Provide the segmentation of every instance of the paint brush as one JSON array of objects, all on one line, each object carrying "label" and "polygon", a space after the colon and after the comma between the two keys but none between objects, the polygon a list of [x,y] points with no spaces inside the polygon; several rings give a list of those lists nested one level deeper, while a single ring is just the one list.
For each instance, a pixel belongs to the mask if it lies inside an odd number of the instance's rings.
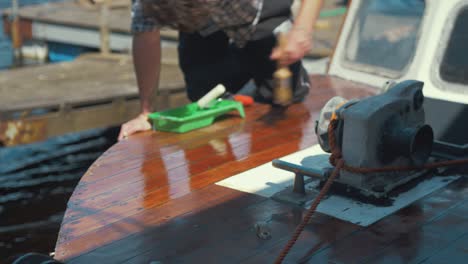
[{"label": "paint brush", "polygon": [[280,50],[281,56],[277,63],[277,69],[273,75],[275,81],[274,94],[274,103],[282,106],[286,106],[292,103],[292,90],[291,85],[292,87],[291,80],[292,74],[287,65],[284,64],[285,58],[285,50],[287,43],[286,37],[281,32],[278,36],[278,41],[277,48]]}]

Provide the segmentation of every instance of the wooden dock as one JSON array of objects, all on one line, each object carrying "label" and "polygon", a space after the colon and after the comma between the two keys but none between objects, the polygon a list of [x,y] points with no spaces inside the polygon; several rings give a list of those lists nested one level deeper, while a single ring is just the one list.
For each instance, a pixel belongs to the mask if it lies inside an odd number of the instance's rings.
[{"label": "wooden dock", "polygon": [[[22,37],[23,40],[35,40],[50,41],[71,44],[93,48],[100,48],[99,21],[99,9],[95,8],[87,8],[75,1],[67,1],[65,2],[51,3],[33,6],[27,6],[19,9],[19,14]],[[124,5],[111,9],[109,18],[110,44],[110,48],[115,51],[127,51],[131,49],[131,36],[130,27],[131,21],[130,14],[130,7]],[[314,48],[310,51],[310,56],[315,57],[325,57],[331,54],[335,44],[344,15],[322,18],[316,26],[317,30],[314,34]],[[162,30],[161,35],[164,43],[175,45],[179,34],[173,30]],[[9,35],[11,25],[8,18],[12,11],[8,9],[3,12],[4,30]],[[335,1],[326,1],[324,10],[328,10],[336,8]]]},{"label": "wooden dock", "polygon": [[[16,70],[6,73],[0,73],[0,90],[2,94],[0,110],[0,145],[12,145],[32,142],[68,132],[81,130],[98,126],[115,125],[127,120],[137,113],[138,98],[131,60],[127,55],[114,55],[111,57],[85,56],[72,63],[66,63]],[[20,24],[22,40],[36,40],[58,42],[94,48],[99,48],[101,44],[99,29],[99,8],[92,6],[85,6],[79,3],[84,1],[67,1],[33,6],[26,6],[19,9]],[[176,49],[178,33],[172,30],[162,30],[162,37],[166,63],[163,69],[162,98],[157,107],[164,108],[178,105],[186,99],[183,93],[183,79],[177,67],[177,58]],[[131,49],[130,6],[123,1],[118,6],[111,9],[109,20],[109,41],[111,50],[125,54]],[[343,18],[342,14],[321,20],[316,30],[314,47],[309,56],[322,57],[330,55]],[[3,10],[4,31],[10,35],[11,24],[9,18],[12,10]],[[326,1],[325,10],[335,8],[333,1]]]},{"label": "wooden dock", "polygon": [[[74,1],[66,1],[64,2],[50,3],[38,5],[26,6],[19,9],[19,14],[22,37],[23,40],[37,40],[57,42],[93,48],[100,48],[100,28],[99,9],[91,8],[86,8]],[[108,20],[108,26],[110,33],[109,40],[111,50],[124,52],[131,50],[131,37],[130,26],[131,22],[129,5],[116,8],[112,8]],[[12,11],[8,9],[3,12],[4,30],[6,34],[10,34],[10,22],[8,19]],[[165,30],[161,34],[163,40],[173,41],[177,39],[177,32],[170,30]]]},{"label": "wooden dock", "polygon": [[[132,60],[129,55],[112,55],[104,56],[97,54],[89,54],[80,57],[76,61],[24,68],[0,72],[0,138],[0,142],[4,145],[13,145],[33,142],[69,132],[78,131],[93,128],[118,125],[130,119],[139,113],[139,100]],[[163,61],[160,90],[156,97],[157,110],[178,106],[188,102],[186,98],[185,87],[182,75],[179,69],[175,49],[164,49]]]}]

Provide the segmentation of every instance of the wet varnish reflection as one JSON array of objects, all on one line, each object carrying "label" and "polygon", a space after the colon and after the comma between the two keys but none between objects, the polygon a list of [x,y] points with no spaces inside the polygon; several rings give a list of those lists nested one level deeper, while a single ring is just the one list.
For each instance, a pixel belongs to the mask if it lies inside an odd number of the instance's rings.
[{"label": "wet varnish reflection", "polygon": [[[82,179],[70,201],[56,248],[57,258],[75,263],[148,263],[155,261],[178,263],[268,263],[272,262],[297,225],[304,211],[262,197],[217,186],[215,182],[316,144],[314,123],[319,111],[329,98],[339,95],[349,99],[373,94],[377,90],[332,77],[313,76],[314,87],[306,101],[281,112],[266,105],[257,104],[246,109],[246,119],[241,119],[235,114],[225,116],[208,127],[183,134],[152,132],[139,134],[115,145],[99,158]],[[373,263],[385,262],[387,258],[399,264],[425,257],[440,244],[431,242],[430,235],[442,231],[446,222],[455,221],[459,226],[458,231],[467,226],[468,208],[462,204],[468,199],[465,184],[448,192],[442,191],[432,194],[419,203],[385,219],[366,229],[317,213],[287,260],[307,263],[346,262],[352,257]],[[257,237],[253,228],[258,221],[266,222],[272,230],[271,240],[263,240]],[[444,237],[446,243],[452,241],[466,230]]]}]

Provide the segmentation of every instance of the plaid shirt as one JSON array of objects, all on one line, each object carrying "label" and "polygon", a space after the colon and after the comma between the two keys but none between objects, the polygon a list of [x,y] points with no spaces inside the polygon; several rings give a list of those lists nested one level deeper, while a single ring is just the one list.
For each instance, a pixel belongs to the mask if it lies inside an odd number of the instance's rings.
[{"label": "plaid shirt", "polygon": [[[234,43],[239,47],[243,47],[251,37],[260,18],[264,0],[207,0],[215,3],[210,11],[210,22],[204,27],[199,29],[199,33],[205,36],[222,29]],[[132,23],[131,28],[132,32],[141,32],[154,30],[165,25],[158,25],[157,18],[144,16],[142,7],[141,0],[132,0]]]}]

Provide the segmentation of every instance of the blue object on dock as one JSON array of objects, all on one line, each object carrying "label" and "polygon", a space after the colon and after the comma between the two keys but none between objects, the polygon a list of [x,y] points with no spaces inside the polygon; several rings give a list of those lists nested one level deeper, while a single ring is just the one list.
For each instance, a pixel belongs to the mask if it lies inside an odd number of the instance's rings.
[{"label": "blue object on dock", "polygon": [[92,50],[93,49],[81,46],[55,42],[48,42],[49,56],[49,61],[52,62],[56,62],[73,61],[75,58],[84,53]]},{"label": "blue object on dock", "polygon": [[[2,29],[3,27],[3,22],[4,21],[0,20],[0,69],[5,69],[11,66],[13,62],[13,53],[11,44],[10,40],[6,37]],[[0,3],[0,5],[0,10],[2,7]]]}]

